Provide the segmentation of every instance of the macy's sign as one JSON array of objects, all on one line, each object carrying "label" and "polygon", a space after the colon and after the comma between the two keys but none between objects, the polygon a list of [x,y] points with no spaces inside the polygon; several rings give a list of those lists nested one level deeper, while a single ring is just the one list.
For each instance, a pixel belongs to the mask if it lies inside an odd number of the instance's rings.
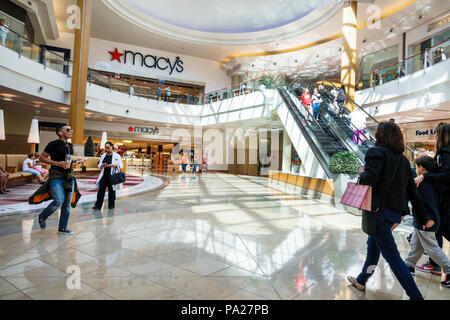
[{"label": "macy's sign", "polygon": [[122,57],[123,55],[123,63],[127,65],[127,61],[131,60],[132,65],[136,65],[136,63],[141,66],[144,67],[162,70],[169,70],[170,75],[175,71],[179,73],[184,72],[183,61],[177,56],[174,62],[168,58],[151,55],[145,55],[145,56],[141,53],[127,50],[122,53],[119,52],[117,48],[113,51],[108,51],[111,56],[111,61],[117,61],[122,64]]}]

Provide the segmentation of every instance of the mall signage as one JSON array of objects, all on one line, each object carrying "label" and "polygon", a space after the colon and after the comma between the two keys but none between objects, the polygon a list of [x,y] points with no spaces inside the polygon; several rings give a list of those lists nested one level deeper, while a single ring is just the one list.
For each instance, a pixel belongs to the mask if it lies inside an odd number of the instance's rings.
[{"label": "mall signage", "polygon": [[421,136],[425,135],[423,136],[435,135],[436,133],[437,132],[433,129],[429,129],[431,130],[416,130],[416,136]]},{"label": "mall signage", "polygon": [[125,50],[124,53],[120,53],[116,47],[115,51],[108,51],[111,56],[111,61],[117,61],[122,64],[122,57],[123,55],[123,63],[127,65],[127,61],[131,61],[133,66],[137,64],[142,67],[146,67],[151,69],[168,70],[170,75],[175,71],[181,73],[184,71],[183,62],[178,55],[174,61],[165,57],[159,57],[155,55],[143,55],[142,53]]},{"label": "mall signage", "polygon": [[146,127],[130,126],[128,129],[129,132],[137,133],[141,133],[155,135],[159,134],[159,128],[157,127],[152,128],[150,127]]}]

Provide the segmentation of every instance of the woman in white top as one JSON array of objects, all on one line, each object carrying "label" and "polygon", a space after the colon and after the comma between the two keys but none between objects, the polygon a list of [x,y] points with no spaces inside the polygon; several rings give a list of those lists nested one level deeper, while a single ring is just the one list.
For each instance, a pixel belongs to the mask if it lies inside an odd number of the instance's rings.
[{"label": "woman in white top", "polygon": [[98,189],[97,200],[93,208],[95,210],[100,210],[103,204],[106,188],[108,188],[108,209],[114,209],[115,205],[116,191],[123,188],[123,184],[112,185],[110,180],[110,176],[114,174],[119,172],[123,167],[123,163],[122,159],[119,154],[113,151],[114,147],[110,141],[105,144],[105,152],[102,156],[99,162],[98,166],[101,171],[97,181],[96,185]]},{"label": "woman in white top", "polygon": [[31,173],[31,174],[35,175],[41,184],[45,183],[44,182],[44,179],[39,171],[38,171],[34,169],[35,166],[34,161],[34,153],[30,153],[23,163],[23,172]]},{"label": "woman in white top", "polygon": [[363,141],[367,140],[364,136],[365,131],[364,130],[366,127],[366,114],[361,110],[357,107],[356,106],[354,110],[348,117],[351,121],[352,126],[354,127],[353,142],[356,144],[361,145]]}]

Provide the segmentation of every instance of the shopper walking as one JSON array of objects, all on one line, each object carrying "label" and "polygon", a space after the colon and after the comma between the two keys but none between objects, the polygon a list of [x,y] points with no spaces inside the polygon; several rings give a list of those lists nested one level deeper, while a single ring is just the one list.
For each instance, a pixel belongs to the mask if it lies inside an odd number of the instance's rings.
[{"label": "shopper walking", "polygon": [[187,167],[187,166],[189,162],[188,156],[185,152],[181,158],[181,163],[182,169],[185,174]]},{"label": "shopper walking", "polygon": [[158,87],[157,90],[157,100],[160,101],[161,99],[162,91],[160,87]]},{"label": "shopper walking", "polygon": [[[435,159],[439,168],[439,172],[421,174],[414,179],[418,187],[424,182],[440,185],[444,185],[448,188],[445,193],[439,209],[440,221],[440,225],[436,233],[436,238],[439,245],[442,249],[443,241],[443,237],[450,241],[450,162],[450,124],[445,123],[441,123],[436,130],[437,135]],[[428,263],[426,263],[417,267],[419,270],[439,275],[441,274],[441,268],[431,257]]]},{"label": "shopper walking", "polygon": [[434,221],[428,220],[423,203],[419,196],[412,177],[411,166],[409,162],[403,154],[405,147],[402,133],[398,125],[388,122],[384,122],[379,125],[376,135],[375,147],[369,149],[365,158],[365,167],[361,167],[359,171],[360,184],[372,186],[372,214],[376,214],[376,230],[374,235],[367,238],[367,255],[365,263],[361,272],[357,278],[348,277],[349,282],[356,286],[359,290],[364,291],[367,280],[372,276],[379,259],[381,253],[390,266],[394,274],[410,298],[414,300],[424,300],[408,268],[400,256],[391,231],[400,223],[405,215],[409,213],[408,198],[411,202],[419,224],[423,226],[432,227]]},{"label": "shopper walking", "polygon": [[43,184],[44,182],[44,178],[41,174],[40,172],[35,169],[34,159],[35,154],[34,153],[30,153],[24,161],[23,163],[23,167],[22,171],[25,172],[33,174],[38,179],[39,183]]},{"label": "shopper walking", "polygon": [[344,104],[346,99],[346,95],[345,86],[341,84],[341,88],[339,90],[336,100],[338,104],[339,110],[339,116],[342,117],[344,113]]},{"label": "shopper walking", "polygon": [[6,26],[5,21],[4,19],[0,19],[0,37],[1,45],[4,46],[6,41],[7,35],[9,33],[9,29],[7,25]]},{"label": "shopper walking", "polygon": [[318,88],[315,88],[312,97],[313,119],[314,118],[315,120],[319,120],[320,110],[320,106],[323,100],[322,101],[321,95]]},{"label": "shopper walking", "polygon": [[97,200],[93,208],[95,210],[101,210],[103,203],[105,195],[106,188],[108,188],[108,209],[114,209],[115,205],[116,191],[123,188],[123,184],[112,185],[110,179],[111,175],[120,171],[123,167],[123,163],[122,159],[118,153],[114,152],[114,146],[110,141],[105,144],[105,152],[102,156],[99,162],[98,166],[101,171],[96,183],[98,190],[97,196]]},{"label": "shopper walking", "polygon": [[[445,186],[423,181],[418,188],[419,194],[424,202],[428,215],[435,223],[432,227],[422,230],[415,217],[413,222],[414,228],[410,244],[410,250],[405,262],[413,275],[415,274],[416,264],[426,250],[429,257],[444,270],[447,278],[440,284],[445,287],[450,288],[450,261],[447,256],[439,245],[437,241],[435,233],[438,229],[440,225],[440,218],[439,209],[445,190]],[[415,160],[417,175],[424,175],[438,172],[438,167],[435,161],[430,156],[423,156]]]},{"label": "shopper walking", "polygon": [[56,127],[56,134],[60,138],[49,143],[44,150],[39,158],[40,162],[51,165],[49,178],[29,199],[29,204],[37,204],[50,199],[54,199],[39,216],[39,225],[43,230],[46,226],[46,220],[61,207],[58,232],[64,234],[74,234],[67,228],[70,212],[70,206],[75,207],[80,197],[80,193],[78,192],[76,180],[72,174],[72,164],[78,164],[83,162],[80,158],[75,162],[72,161],[73,149],[73,145],[67,141],[72,138],[73,131],[67,124],[61,124]]},{"label": "shopper walking", "polygon": [[167,87],[163,90],[165,90],[166,101],[169,102],[171,94],[170,88],[168,87]]}]

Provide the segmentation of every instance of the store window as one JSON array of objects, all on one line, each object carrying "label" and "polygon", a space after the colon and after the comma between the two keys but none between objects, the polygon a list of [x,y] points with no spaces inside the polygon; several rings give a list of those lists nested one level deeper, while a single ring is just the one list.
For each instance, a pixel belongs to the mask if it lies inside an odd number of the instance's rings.
[{"label": "store window", "polygon": [[362,89],[372,87],[374,79],[371,73],[375,71],[380,70],[379,74],[380,79],[377,80],[382,83],[387,82],[395,78],[397,74],[398,70],[398,60],[399,46],[395,45],[390,47],[365,55],[362,59],[360,66],[359,73],[360,81],[359,88]]}]

